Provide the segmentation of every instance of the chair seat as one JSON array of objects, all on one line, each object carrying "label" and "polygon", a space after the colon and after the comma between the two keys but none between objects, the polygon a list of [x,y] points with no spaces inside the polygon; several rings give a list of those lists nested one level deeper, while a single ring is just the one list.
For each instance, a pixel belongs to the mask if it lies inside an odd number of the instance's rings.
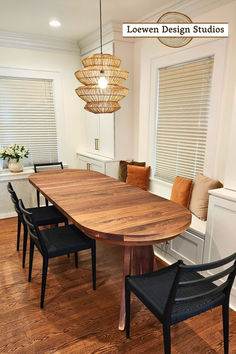
[{"label": "chair seat", "polygon": [[[159,319],[163,319],[164,311],[177,271],[177,263],[173,265],[152,273],[139,276],[135,276],[127,277],[127,280],[132,290]],[[221,294],[219,295],[205,296],[197,300],[185,303],[181,302],[174,304],[171,317],[171,324],[179,322],[208,310],[223,303],[225,296]],[[191,286],[178,289],[176,297],[187,297],[199,294],[216,288],[215,284],[208,281],[202,284],[200,289],[199,283],[197,286]],[[186,272],[180,277],[180,281],[196,280],[203,278],[199,273],[193,272]]]},{"label": "chair seat", "polygon": [[67,225],[65,226],[59,227],[51,229],[45,229],[41,230],[41,236],[45,244],[48,254],[48,258],[57,257],[66,254],[76,252],[80,250],[90,249],[92,244],[93,240],[88,237],[81,231],[73,225]]},{"label": "chair seat", "polygon": [[44,207],[40,207],[30,208],[26,209],[33,214],[34,220],[37,226],[41,226],[48,225],[52,224],[63,223],[67,220],[65,216],[56,208],[53,206],[46,206]]}]

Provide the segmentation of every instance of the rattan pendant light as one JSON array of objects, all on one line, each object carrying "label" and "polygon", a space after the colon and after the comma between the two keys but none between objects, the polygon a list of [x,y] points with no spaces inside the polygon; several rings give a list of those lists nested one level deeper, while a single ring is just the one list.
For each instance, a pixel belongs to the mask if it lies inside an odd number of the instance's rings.
[{"label": "rattan pendant light", "polygon": [[113,113],[121,108],[118,102],[128,94],[128,88],[119,85],[125,80],[126,80],[129,74],[127,71],[120,69],[121,60],[113,55],[107,54],[103,54],[102,49],[102,21],[101,0],[99,0],[100,8],[100,45],[101,51],[100,53],[89,56],[82,61],[84,68],[75,73],[76,78],[84,85],[77,88],[76,92],[80,98],[86,102],[85,109],[96,114],[101,113]]}]

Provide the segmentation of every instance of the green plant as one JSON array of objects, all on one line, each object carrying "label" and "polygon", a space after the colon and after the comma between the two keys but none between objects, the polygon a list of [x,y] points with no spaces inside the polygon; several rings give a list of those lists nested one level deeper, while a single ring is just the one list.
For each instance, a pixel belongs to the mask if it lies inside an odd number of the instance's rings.
[{"label": "green plant", "polygon": [[20,158],[28,158],[29,154],[29,150],[24,146],[21,146],[16,144],[12,144],[12,145],[4,147],[3,146],[0,152],[0,158],[4,160],[8,158],[8,162],[11,159],[16,159],[17,161],[18,162]]}]

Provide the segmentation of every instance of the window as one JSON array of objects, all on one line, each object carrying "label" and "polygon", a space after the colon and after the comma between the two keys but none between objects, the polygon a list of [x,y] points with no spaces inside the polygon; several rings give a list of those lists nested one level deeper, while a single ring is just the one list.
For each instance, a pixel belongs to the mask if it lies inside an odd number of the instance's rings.
[{"label": "window", "polygon": [[205,153],[207,136],[212,76],[213,69],[214,57],[212,56],[197,60],[161,68],[158,71],[158,93],[156,143],[155,172],[155,176],[171,183],[177,175],[193,179],[197,173],[202,173],[204,168]]},{"label": "window", "polygon": [[6,146],[12,144],[25,145],[30,151],[30,157],[24,161],[24,165],[33,165],[33,163],[48,162],[54,162],[58,161],[57,137],[53,92],[53,80],[49,79],[39,79],[15,77],[0,76],[0,146]]}]

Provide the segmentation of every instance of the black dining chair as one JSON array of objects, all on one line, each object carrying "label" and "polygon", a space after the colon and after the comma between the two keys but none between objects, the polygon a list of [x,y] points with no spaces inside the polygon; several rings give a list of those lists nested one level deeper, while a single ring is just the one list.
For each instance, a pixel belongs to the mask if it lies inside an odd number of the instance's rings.
[{"label": "black dining chair", "polygon": [[[136,276],[127,276],[125,281],[126,295],[126,337],[130,338],[130,292],[133,292],[154,315],[162,322],[164,341],[164,350],[165,354],[171,354],[171,344],[170,327],[172,325],[209,310],[218,306],[222,306],[224,346],[224,354],[228,353],[229,347],[229,301],[232,285],[235,278],[236,270],[236,252],[230,256],[218,261],[206,264],[188,266],[179,261],[168,267],[152,273]],[[198,272],[213,270],[222,266],[226,266],[223,269],[210,273],[211,275],[205,277]],[[216,285],[214,281],[218,281]]]},{"label": "black dining chair", "polygon": [[[40,168],[42,168],[42,166],[44,171],[45,169],[45,167],[57,166],[61,168],[59,169],[64,169],[63,164],[62,162],[56,162],[52,163],[38,163],[34,164],[34,172],[36,173],[40,172]],[[37,195],[37,206],[40,207],[40,193],[37,189],[36,193]],[[45,205],[48,206],[48,201],[45,197]]]},{"label": "black dining chair", "polygon": [[93,290],[96,290],[96,241],[88,237],[81,231],[73,225],[69,225],[58,227],[51,229],[46,229],[40,230],[34,220],[34,215],[24,208],[22,200],[19,200],[19,208],[23,215],[24,220],[27,225],[28,231],[30,235],[30,253],[29,270],[28,281],[31,282],[32,266],[33,264],[34,248],[36,246],[43,258],[42,280],[41,287],[41,298],[40,307],[44,308],[44,302],[48,265],[48,259],[53,258],[71,253],[75,253],[75,265],[78,269],[78,257],[77,252],[84,250],[91,249],[92,267],[92,276]]},{"label": "black dining chair", "polygon": [[[27,211],[33,214],[35,222],[37,226],[43,226],[56,224],[63,223],[66,225],[68,224],[68,220],[58,209],[53,206],[45,206],[43,207],[27,208]],[[15,210],[17,214],[17,252],[19,249],[21,229],[21,225],[23,225],[24,234],[23,237],[23,250],[22,267],[25,268],[25,260],[27,247],[27,243],[28,233],[26,225],[23,218],[22,212],[20,211],[18,198],[10,182],[8,182],[7,188],[10,194],[12,202],[13,202]]]}]

